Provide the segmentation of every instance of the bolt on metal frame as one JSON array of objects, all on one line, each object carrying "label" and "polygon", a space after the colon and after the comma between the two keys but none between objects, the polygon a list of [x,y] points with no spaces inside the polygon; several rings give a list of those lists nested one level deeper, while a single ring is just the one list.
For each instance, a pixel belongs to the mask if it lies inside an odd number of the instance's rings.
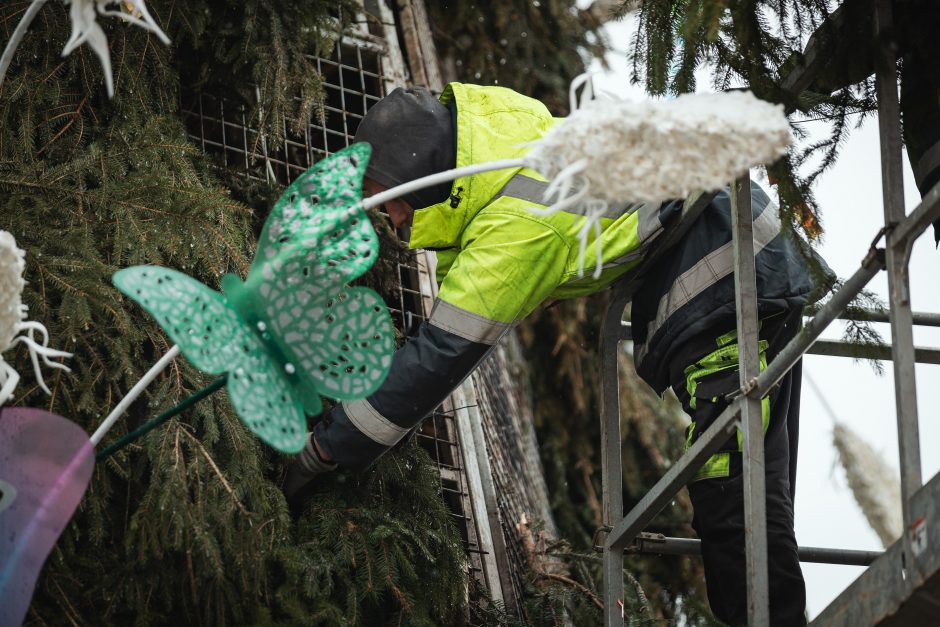
[{"label": "bolt on metal frame", "polygon": [[[885,251],[871,248],[858,269],[763,371],[759,373],[755,276],[749,179],[746,175],[732,185],[732,219],[737,319],[740,353],[741,393],[629,513],[623,517],[617,358],[620,340],[629,338],[629,328],[622,323],[622,313],[639,278],[633,276],[616,284],[601,332],[602,389],[601,398],[602,464],[604,530],[609,532],[603,546],[605,625],[623,625],[623,617],[617,601],[624,597],[623,560],[624,550],[648,552],[694,554],[698,549],[691,540],[663,538],[658,551],[641,532],[737,428],[742,430],[746,556],[748,585],[748,624],[758,626],[769,625],[769,610],[763,442],[760,401],[814,344],[823,344],[823,354],[845,352],[833,343],[819,343],[817,337],[882,268],[888,271],[892,335],[891,354],[894,367],[904,526],[902,538],[884,554],[834,549],[800,548],[801,560],[837,563],[871,563],[870,569],[820,616],[820,624],[859,624],[859,618],[870,624],[893,614],[906,599],[916,599],[917,588],[933,575],[940,577],[940,559],[919,548],[940,533],[940,524],[929,517],[938,509],[931,497],[940,494],[940,475],[922,489],[914,364],[918,358],[913,341],[908,265],[912,244],[940,215],[940,184],[936,185],[908,216],[904,212],[901,164],[901,143],[895,45],[883,40],[877,78],[886,234]],[[877,28],[880,39],[891,32],[891,10],[889,0],[877,0]],[[706,203],[701,196],[686,203],[690,208],[680,217],[678,231],[684,234]],[[923,362],[935,363],[936,349],[918,349]],[[919,324],[936,325],[937,314],[916,314]],[[936,605],[936,596],[926,595]]]}]

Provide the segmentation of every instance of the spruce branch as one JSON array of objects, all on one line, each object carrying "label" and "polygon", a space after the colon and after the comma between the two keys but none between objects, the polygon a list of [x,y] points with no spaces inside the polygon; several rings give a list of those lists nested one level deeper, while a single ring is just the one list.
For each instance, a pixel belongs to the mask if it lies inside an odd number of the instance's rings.
[{"label": "spruce branch", "polygon": [[250,516],[249,513],[241,502],[229,483],[216,464],[212,457],[200,441],[196,438],[187,430],[177,427],[177,434],[181,431],[188,437],[201,453],[226,491],[232,498],[235,505],[243,515]]}]

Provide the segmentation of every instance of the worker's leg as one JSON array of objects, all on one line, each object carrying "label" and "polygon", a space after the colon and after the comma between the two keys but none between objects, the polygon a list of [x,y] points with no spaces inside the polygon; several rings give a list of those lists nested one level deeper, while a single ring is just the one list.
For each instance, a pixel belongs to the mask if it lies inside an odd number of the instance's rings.
[{"label": "worker's leg", "polygon": [[[805,589],[798,559],[793,523],[793,499],[795,479],[801,369],[799,363],[780,383],[772,394],[761,403],[765,433],[765,455],[771,624],[776,625],[804,625]],[[733,437],[698,472],[689,487],[694,510],[693,525],[701,539],[707,587],[711,607],[717,617],[732,625],[746,624],[747,616],[742,462],[739,437]],[[705,335],[698,347],[690,345],[691,364],[685,370],[683,383],[673,386],[694,424],[690,425],[689,444],[694,441],[729,404],[724,398],[738,387],[737,350],[735,334],[730,332],[720,337]],[[795,335],[800,323],[800,312],[795,310],[761,322],[761,369]]]},{"label": "worker's leg", "polygon": [[[790,452],[796,449],[796,433],[789,434],[790,424],[798,421],[798,403],[792,404],[794,390],[798,395],[798,387],[793,384],[799,377],[799,365],[781,383],[778,391],[771,396],[769,423],[765,440],[769,586],[771,625],[804,625],[805,589],[798,559],[793,520]],[[728,476],[701,479],[690,484],[689,491],[694,509],[693,526],[701,539],[709,601],[715,616],[731,625],[744,625],[747,621],[742,456],[737,451],[726,453],[729,461]]]}]

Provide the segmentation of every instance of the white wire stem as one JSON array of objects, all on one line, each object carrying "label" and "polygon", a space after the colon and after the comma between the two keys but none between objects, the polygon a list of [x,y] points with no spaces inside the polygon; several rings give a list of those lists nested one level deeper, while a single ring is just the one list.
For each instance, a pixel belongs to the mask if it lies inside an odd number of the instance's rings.
[{"label": "white wire stem", "polygon": [[586,202],[584,208],[585,221],[578,233],[579,245],[579,277],[583,277],[584,271],[584,255],[587,243],[589,231],[593,228],[595,232],[596,265],[592,277],[598,280],[603,270],[603,258],[601,242],[602,232],[601,218],[607,213],[608,205],[606,201],[599,199],[593,199]]},{"label": "white wire stem", "polygon": [[[350,213],[359,209],[366,210],[379,206],[388,201],[417,190],[460,178],[494,170],[524,167],[533,167],[524,158],[499,160],[457,168],[420,178],[395,187],[365,199],[359,207],[350,208]],[[580,159],[563,169],[550,184],[543,197],[547,201],[554,196],[560,200],[545,209],[527,208],[534,214],[542,216],[550,215],[582,203],[588,193],[587,184],[582,184],[574,193],[570,193],[578,174],[586,168],[588,163],[586,159]],[[588,215],[580,234],[579,274],[583,275],[583,255],[587,240],[587,233],[593,226],[598,242],[594,278],[598,278],[603,269],[602,264],[602,252],[600,247],[601,227],[599,218],[606,212],[606,202]]]},{"label": "white wire stem", "polygon": [[367,210],[381,205],[388,201],[409,193],[435,185],[460,178],[494,170],[518,168],[528,166],[527,162],[522,158],[493,161],[461,167],[430,175],[399,185],[363,200],[360,208]]},{"label": "white wire stem", "polygon": [[27,9],[8,42],[0,59],[0,87],[3,84],[7,70],[12,60],[14,54],[18,46],[22,40],[29,26],[47,0],[34,0]]},{"label": "white wire stem", "polygon": [[7,363],[0,356],[0,385],[0,406],[2,406],[12,395],[20,379],[20,375],[11,365]]},{"label": "white wire stem", "polygon": [[587,159],[580,159],[561,170],[554,178],[544,193],[543,198],[547,204],[552,197],[559,199],[542,210],[535,207],[529,207],[528,210],[535,215],[546,216],[566,210],[570,207],[578,205],[583,202],[589,191],[586,184],[583,180],[577,190],[572,194],[571,189],[579,179],[578,174],[584,170],[588,164]]},{"label": "white wire stem", "polygon": [[[19,330],[26,330],[27,334],[16,337],[10,342],[11,347],[19,343],[25,344],[29,350],[35,376],[40,387],[48,395],[52,393],[44,381],[39,361],[40,356],[46,366],[70,372],[70,368],[62,363],[51,361],[50,357],[68,358],[73,354],[48,347],[48,332],[42,324],[34,321],[29,321],[18,324]],[[34,331],[39,331],[42,335],[41,343],[36,341],[34,337]]]},{"label": "white wire stem", "polygon": [[104,437],[113,426],[117,420],[140,395],[144,390],[168,365],[180,352],[179,346],[175,345],[153,365],[150,369],[131,389],[109,414],[90,438],[92,444],[96,446]]},{"label": "white wire stem", "polygon": [[[594,73],[590,72],[585,72],[573,79],[569,88],[569,114],[579,109],[582,104],[587,100],[591,100],[595,98],[593,79]],[[577,89],[583,85],[585,86],[580,102],[577,97]]]},{"label": "white wire stem", "polygon": [[[266,137],[266,133],[261,132],[260,137],[265,164],[266,182],[271,183],[277,181],[267,149]],[[263,128],[263,123],[264,119],[263,114],[263,110],[261,107],[261,99],[260,88],[256,86],[255,91],[256,101],[259,105],[258,114],[258,120],[259,128]]]},{"label": "white wire stem", "polygon": [[158,37],[163,44],[170,45],[170,39],[159,27],[147,10],[145,3],[131,1],[133,8],[140,12],[144,18],[143,20],[125,12],[99,8],[98,13],[105,16],[115,17],[124,21],[142,28],[152,33]]}]

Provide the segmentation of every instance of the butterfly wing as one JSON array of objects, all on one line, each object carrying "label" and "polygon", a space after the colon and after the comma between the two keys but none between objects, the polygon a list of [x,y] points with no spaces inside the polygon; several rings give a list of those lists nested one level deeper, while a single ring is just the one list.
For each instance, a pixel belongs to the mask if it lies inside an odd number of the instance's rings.
[{"label": "butterfly wing", "polygon": [[200,370],[213,374],[229,372],[227,385],[232,403],[243,422],[266,443],[281,451],[294,452],[302,449],[306,425],[301,402],[275,360],[270,357],[263,343],[227,303],[225,297],[186,275],[176,271],[154,266],[136,266],[118,271],[113,278],[115,285],[124,293],[136,301],[154,317],[173,341],[179,345],[182,353]]},{"label": "butterfly wing", "polygon": [[88,486],[94,466],[94,448],[85,432],[74,423],[60,416],[36,409],[8,408],[0,410],[0,609],[0,625],[20,625],[25,617],[39,572],[58,538],[72,516]]},{"label": "butterfly wing", "polygon": [[362,275],[378,257],[378,241],[367,215],[359,207],[362,194],[362,181],[371,151],[369,144],[358,143],[339,151],[317,163],[292,182],[275,205],[266,222],[260,238],[257,253],[245,283],[252,284],[268,267],[276,269],[294,255],[297,248],[308,252],[307,274],[302,279],[321,286],[341,285]]},{"label": "butterfly wing", "polygon": [[232,364],[240,360],[247,347],[250,351],[258,341],[236,312],[226,304],[225,297],[190,277],[177,271],[156,266],[136,266],[120,270],[114,274],[113,281],[117,288],[137,302],[154,317],[168,335],[180,348],[182,353],[200,370],[212,374],[219,374],[228,370]]},{"label": "butterfly wing", "polygon": [[[242,421],[267,444],[284,453],[295,453],[303,449],[307,432],[303,404],[278,364],[267,355],[259,345],[258,350],[245,354],[239,363],[231,368],[228,375],[227,387],[232,404]],[[314,413],[319,413],[320,407],[315,407]]]},{"label": "butterfly wing", "polygon": [[391,318],[381,298],[370,288],[350,287],[329,291],[313,289],[302,281],[292,281],[292,277],[303,276],[303,256],[284,265],[260,291],[266,298],[256,304],[280,340],[285,354],[309,385],[311,381],[321,393],[336,399],[361,399],[375,391],[387,375],[394,350],[394,332]]},{"label": "butterfly wing", "polygon": [[278,202],[265,226],[257,255],[245,284],[251,307],[269,325],[292,366],[299,369],[306,411],[313,414],[311,406],[319,407],[319,400],[309,386],[328,396],[341,399],[362,398],[375,390],[386,376],[394,347],[394,333],[390,317],[380,297],[369,289],[341,287],[367,270],[378,256],[378,241],[367,215],[359,208],[361,185],[371,150],[367,144],[355,144],[321,161],[295,180]]},{"label": "butterfly wing", "polygon": [[311,309],[307,317],[313,323],[313,332],[306,344],[310,356],[302,362],[305,370],[317,383],[327,396],[345,400],[362,398],[374,392],[384,380],[390,367],[394,350],[394,329],[387,309],[378,294],[368,288],[354,287],[341,290],[321,308]]}]

